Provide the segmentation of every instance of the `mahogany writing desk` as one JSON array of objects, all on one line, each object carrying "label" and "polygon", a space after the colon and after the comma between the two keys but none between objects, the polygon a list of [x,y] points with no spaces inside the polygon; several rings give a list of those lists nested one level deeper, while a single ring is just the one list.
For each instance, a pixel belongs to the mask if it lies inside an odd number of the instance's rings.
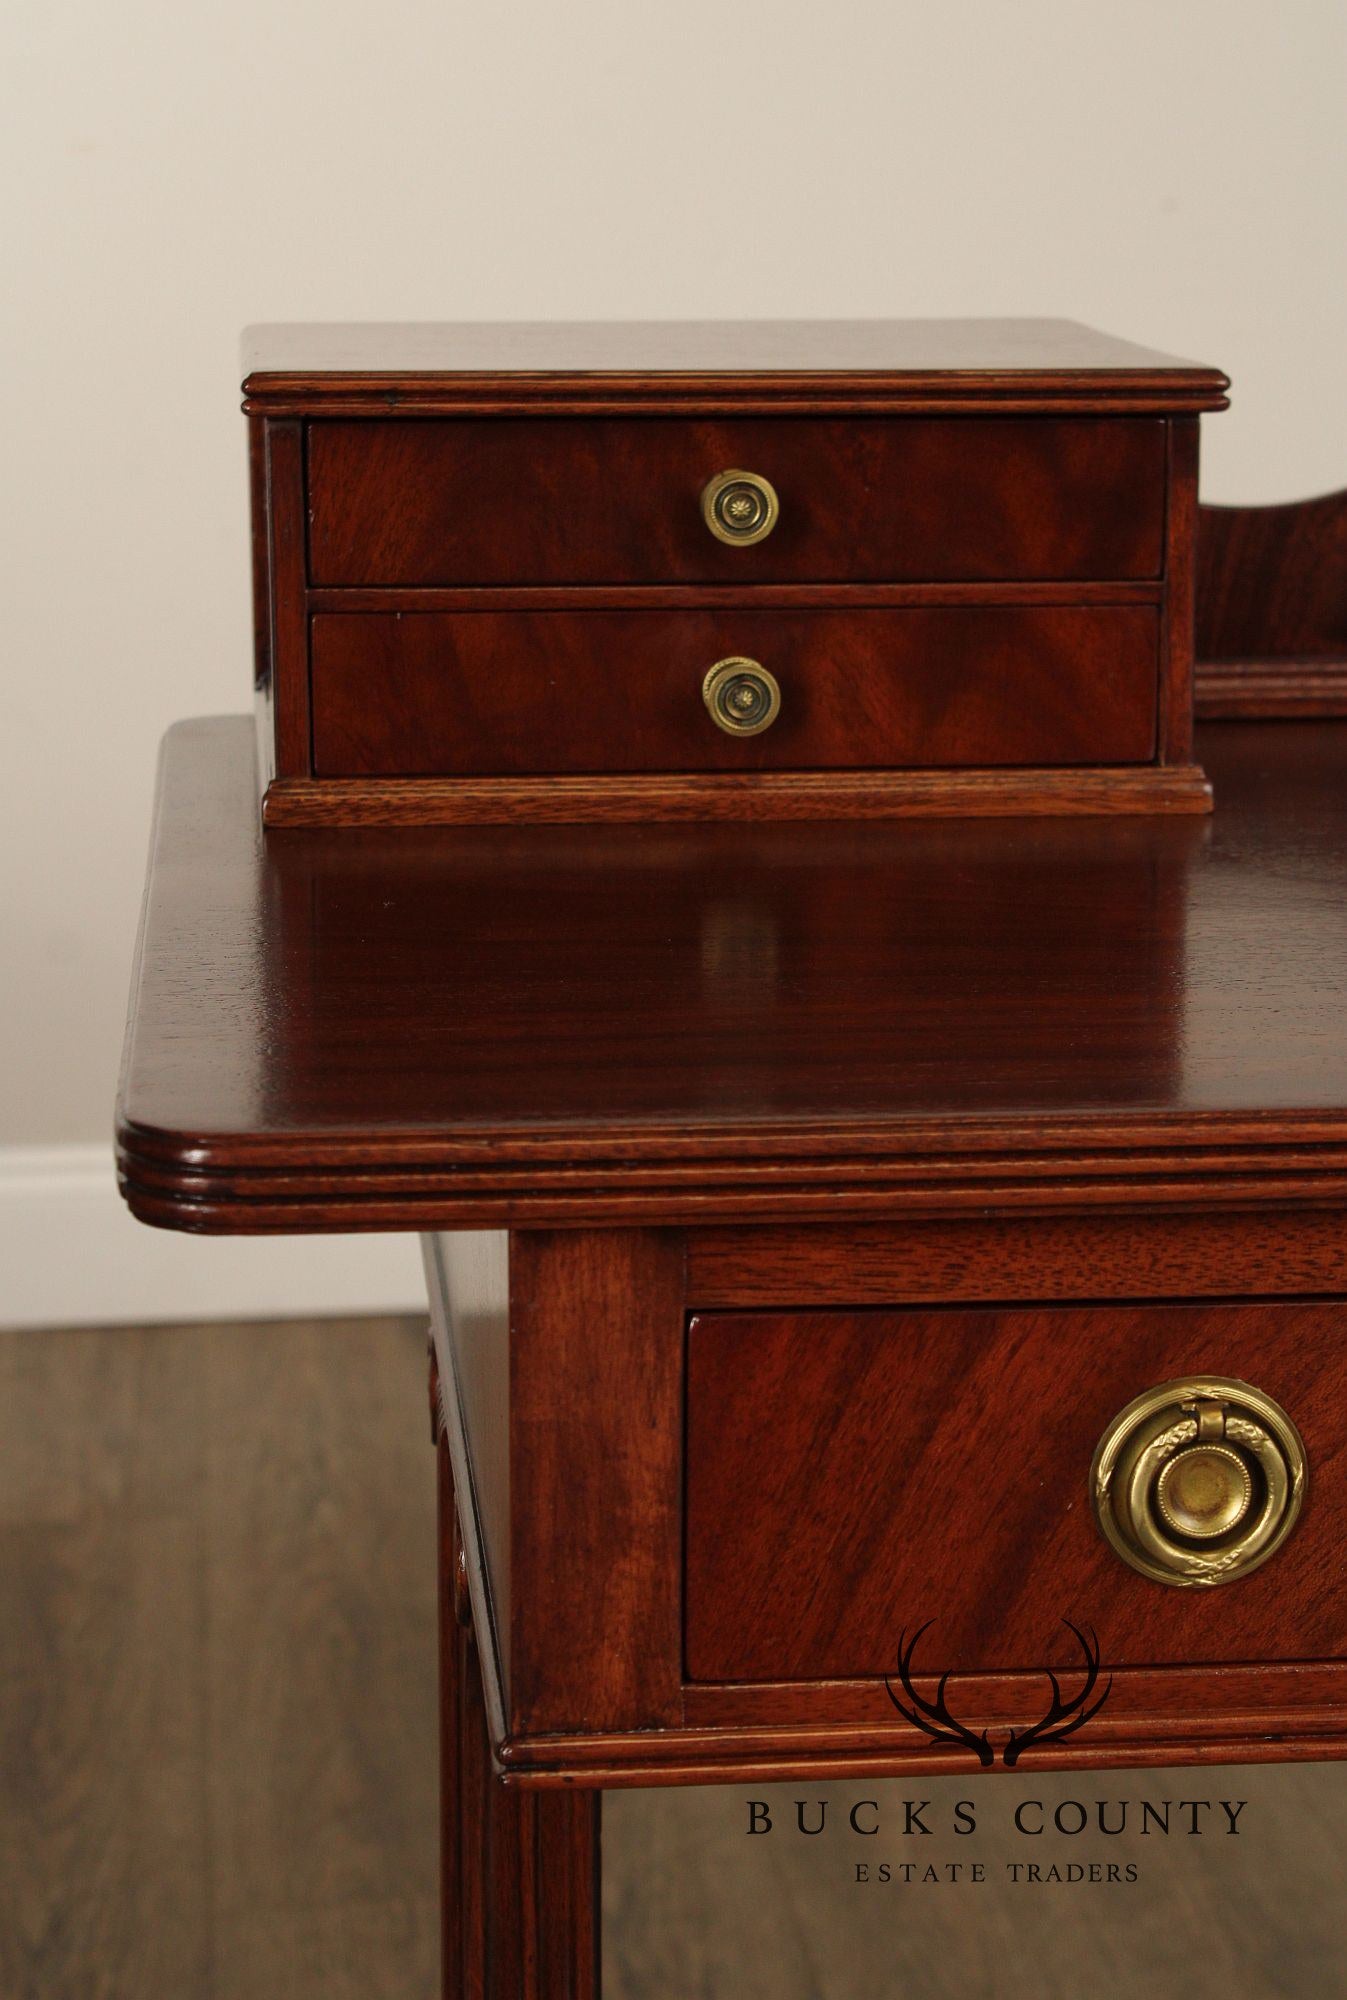
[{"label": "mahogany writing desk", "polygon": [[[1227,726],[1194,743],[1193,704],[1259,706],[1241,652],[1302,654],[1297,701],[1334,706],[1323,644],[1340,645],[1338,510],[1295,517],[1290,561],[1277,524],[1238,517],[1198,541],[1198,425],[1225,406],[1224,374],[1064,322],[260,329],[248,345],[258,723],[188,724],[169,737],[120,1114],[124,1189],[145,1220],[211,1231],[418,1229],[424,1236],[433,1328],[432,1419],[439,1457],[446,1994],[581,1996],[595,1991],[598,1798],[606,1785],[1329,1754],[1347,1749],[1347,1376],[1344,726]],[[1194,642],[1203,561],[1207,645]]]},{"label": "mahogany writing desk", "polygon": [[[1336,1757],[1347,1753],[1347,910],[1347,722],[1220,722],[1198,731],[1214,815],[754,825],[260,829],[252,723],[229,719],[182,724],[167,741],[119,1115],[123,1188],[145,1221],[208,1232],[421,1230],[430,1277],[442,1507],[445,1992],[559,1996],[594,1993],[599,1791],[617,1785],[1001,1768]],[[1179,1408],[1150,1471],[1195,1588],[1147,1575],[1124,1492],[1094,1455],[1134,1398],[1179,1383]],[[1271,1508],[1286,1474],[1268,1558],[1218,1589],[1200,1565]],[[1045,1667],[1070,1703],[1090,1679],[1090,1700],[1052,1718]]]}]

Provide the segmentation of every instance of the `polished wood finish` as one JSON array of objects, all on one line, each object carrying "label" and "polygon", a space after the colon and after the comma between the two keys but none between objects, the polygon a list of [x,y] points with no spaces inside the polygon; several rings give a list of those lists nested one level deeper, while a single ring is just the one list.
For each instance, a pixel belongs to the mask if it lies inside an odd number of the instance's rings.
[{"label": "polished wood finish", "polygon": [[[770,769],[1146,763],[1155,752],[1158,630],[1155,610],[1139,606],[916,609],[848,612],[723,611],[322,615],[313,620],[313,770],[321,777],[766,770]],[[702,701],[703,676],[720,658],[744,654],[768,667],[781,685],[781,716],[762,734],[738,739],[717,728]]]},{"label": "polished wood finish", "polygon": [[266,466],[266,576],[272,610],[264,660],[259,651],[257,682],[265,694],[260,719],[266,744],[262,753],[263,768],[282,778],[296,777],[311,769],[310,712],[302,430],[297,422],[285,421],[267,425],[264,446]]},{"label": "polished wood finish", "polygon": [[1347,734],[1333,725],[1212,726],[1200,746],[1223,795],[1214,820],[944,821],[896,826],[631,828],[618,843],[600,828],[260,833],[249,726],[225,721],[183,725],[168,738],[119,1118],[120,1165],[128,1200],[145,1218],[197,1230],[417,1227],[869,1217],[939,1211],[1330,1202],[1347,1193],[1347,1051],[1341,1031],[1341,876],[1347,861]]},{"label": "polished wood finish", "polygon": [[[1048,420],[996,418],[895,421],[785,418],[719,422],[634,419],[316,422],[309,434],[310,576],[314,586],[619,585],[697,582],[735,587],[754,583],[1152,579],[1162,575],[1167,429],[1157,418]],[[708,479],[726,467],[749,467],[769,477],[781,500],[780,522],[764,541],[739,549],[709,534],[698,501]]]},{"label": "polished wood finish", "polygon": [[549,407],[598,413],[606,406],[667,409],[726,401],[781,407],[885,409],[928,408],[1109,412],[1218,410],[1225,407],[1228,381],[1218,372],[1065,320],[978,320],[392,324],[259,326],[246,331],[241,344],[246,407],[273,413],[351,410],[358,413]]},{"label": "polished wood finish", "polygon": [[[686,1664],[690,1679],[736,1681],[866,1677],[892,1672],[900,1633],[933,1620],[922,1662],[928,1671],[1008,1669],[1038,1661],[1062,1669],[1079,1656],[1066,1617],[1095,1628],[1110,1668],[1347,1655],[1347,1603],[1340,1551],[1347,1534],[1347,1447],[1338,1430],[1347,1402],[1347,1307],[1315,1305],[1185,1306],[698,1315],[688,1332]],[[1139,1389],[1203,1370],[1254,1383],[1299,1419],[1311,1468],[1312,1510],[1274,1560],[1238,1582],[1213,1590],[1168,1589],[1137,1575],[1103,1542],[1086,1501],[1090,1458],[1108,1423]]]},{"label": "polished wood finish", "polygon": [[813,823],[830,820],[990,819],[1206,814],[1211,810],[1212,788],[1201,766],[1118,766],[881,772],[811,771],[576,777],[433,779],[294,779],[273,781],[265,796],[262,821],[270,828],[521,826],[672,824]]},{"label": "polished wood finish", "polygon": [[593,611],[598,604],[611,611],[721,610],[730,602],[745,611],[864,610],[964,606],[971,607],[1087,605],[1161,605],[1165,591],[1161,580],[1136,580],[1054,583],[1031,581],[1011,582],[743,584],[730,591],[718,584],[572,586],[477,586],[407,589],[392,593],[378,587],[313,588],[308,595],[313,614],[387,612],[394,604],[403,615],[418,613]]},{"label": "polished wood finish", "polygon": [[258,728],[259,777],[264,793],[275,777],[276,723],[272,645],[272,610],[273,586],[267,425],[259,416],[248,418],[248,470],[251,537],[252,613],[254,675],[254,705]]},{"label": "polished wood finish", "polygon": [[1168,426],[1167,512],[1165,537],[1165,587],[1162,612],[1163,634],[1158,710],[1159,758],[1161,765],[1183,768],[1193,756],[1193,684],[1199,448],[1199,428],[1197,418],[1177,419]]},{"label": "polished wood finish", "polygon": [[[496,1746],[511,1736],[626,1726],[636,1714],[644,1727],[678,1722],[681,1714],[681,1343],[667,1334],[682,1325],[684,1244],[675,1233],[632,1230],[613,1234],[532,1232],[509,1241],[501,1232],[424,1239],[432,1318],[434,1405],[459,1496],[464,1578],[484,1663],[485,1699]],[[615,1541],[627,1550],[617,1579],[609,1571]]]},{"label": "polished wood finish", "polygon": [[657,1727],[680,1714],[678,1553],[681,1543],[680,1472],[681,1355],[669,1334],[681,1315],[683,1245],[672,1231],[574,1232],[517,1234],[511,1244],[513,1555],[515,1633],[509,1715],[517,1733]]},{"label": "polished wood finish", "polygon": [[1341,1216],[1334,1209],[1265,1209],[1168,1214],[1161,1229],[1146,1215],[1104,1212],[991,1221],[980,1215],[873,1224],[815,1224],[805,1233],[791,1226],[701,1227],[688,1240],[687,1297],[700,1308],[912,1304],[988,1299],[1171,1298],[1199,1289],[1210,1296],[1324,1294],[1344,1289],[1346,1251]]},{"label": "polished wood finish", "polygon": [[[428,1295],[432,1302],[432,1356],[438,1350],[431,1395],[433,1425],[446,1450],[457,1459],[456,1483],[463,1496],[462,1509],[474,1524],[473,1575],[469,1578],[465,1560],[462,1585],[477,1597],[477,1630],[496,1652],[502,1685],[509,1681],[512,1636],[510,1346],[507,1238],[503,1232],[475,1231],[424,1237]],[[504,1710],[494,1720],[503,1730]]]},{"label": "polished wood finish", "polygon": [[1200,512],[1197,700],[1200,714],[1225,717],[1347,716],[1347,494],[1346,490],[1300,502],[1265,508],[1204,507]]},{"label": "polished wood finish", "polygon": [[[553,1680],[574,1706],[570,1647],[598,1656],[588,1623],[596,1601],[612,1612],[617,1661],[595,1667],[611,1717],[649,1713],[640,1685],[662,1687],[660,1722],[530,1726],[503,1663],[486,1540],[493,1502],[456,1456],[466,1562],[496,1756],[510,1782],[530,1787],[693,1783],[735,1778],[977,1768],[897,1718],[881,1684],[897,1653],[896,1620],[921,1623],[930,1609],[906,1610],[902,1577],[936,1593],[947,1652],[920,1663],[919,1685],[949,1664],[960,1716],[997,1738],[1042,1713],[1045,1666],[1070,1667],[1074,1650],[1063,1616],[1099,1624],[1113,1684],[1107,1708],[1080,1738],[1034,1751],[1034,1763],[1096,1766],[1347,1754],[1347,1660],[1340,1653],[1341,1352],[1347,1231],[1341,1207],[1325,1215],[1036,1217],[1016,1223],[1022,1291],[1075,1305],[1006,1311],[1005,1229],[992,1222],[907,1221],[907,1263],[931,1292],[956,1254],[967,1274],[951,1295],[989,1302],[984,1312],[706,1314],[726,1261],[726,1230],[654,1233],[638,1257],[660,1256],[644,1364],[654,1383],[632,1378],[627,1423],[599,1414],[595,1436],[570,1439],[572,1490],[561,1499],[537,1441],[535,1381],[550,1382],[571,1410],[576,1287],[560,1266],[555,1285],[526,1280],[530,1341],[511,1388],[515,1463],[544,1458],[528,1531],[581,1588],[562,1593],[546,1575],[521,1585],[529,1553],[513,1551],[514,1597],[548,1591]],[[1290,1402],[1310,1445],[1312,1498],[1292,1541],[1266,1569],[1226,1591],[1176,1595],[1143,1581],[1113,1557],[1088,1520],[1087,1471],[1097,1433],[1134,1392],[1189,1365],[1241,1369]],[[623,1298],[636,1295],[631,1231],[511,1237],[511,1267],[530,1273],[574,1241],[597,1380],[622,1371],[601,1350],[625,1343]],[[827,1231],[806,1231],[780,1281],[833,1303],[865,1290],[839,1274]],[[454,1286],[433,1243],[428,1266],[438,1351],[453,1351]],[[704,1661],[708,1614],[770,1658]],[[1117,1307],[1123,1255],[1155,1296],[1208,1302]],[[638,1685],[623,1640],[633,1590],[648,1602]],[[902,1277],[866,1248],[863,1231],[855,1259],[873,1287]],[[908,1448],[909,1404],[937,1409],[927,1439]],[[447,1434],[462,1437],[452,1367],[444,1371]],[[1261,1303],[1229,1303],[1232,1270],[1267,1295]],[[792,1652],[873,1643],[877,1660]],[[577,1533],[577,1560],[569,1564],[553,1523],[561,1511]],[[908,1469],[944,1455],[956,1462],[915,1488]],[[973,1515],[959,1477],[966,1460],[982,1464]],[[503,1239],[471,1259],[504,1277]],[[635,1508],[622,1499],[637,1460],[647,1499]],[[590,1539],[600,1518],[607,1565],[591,1567]],[[749,1258],[739,1296],[766,1291]],[[1023,1398],[997,1393],[993,1377],[1024,1380]],[[513,1321],[520,1310],[508,1281],[498,1310]],[[607,1267],[614,1310],[599,1303],[598,1276]],[[1297,1254],[1297,1222],[1319,1260]],[[1239,1261],[1244,1225],[1252,1229],[1250,1264]],[[709,1685],[698,1671],[749,1675]],[[687,1345],[687,1419],[678,1382]],[[1330,1657],[1304,1657],[1315,1634]]]},{"label": "polished wood finish", "polygon": [[[261,758],[268,823],[424,823],[1098,812],[1204,812],[1211,796],[1191,753],[1193,556],[1198,410],[1224,406],[1225,377],[1060,322],[736,327],[278,329],[251,340],[246,405],[270,463],[256,587],[274,606],[257,665],[276,742]],[[695,696],[716,658],[775,644],[793,685],[782,722],[761,738],[717,739]],[[735,463],[762,469],[782,496],[778,527],[752,547],[729,547],[707,532],[698,500],[708,478]],[[782,781],[743,786],[763,770]]]},{"label": "polished wood finish", "polygon": [[[598,1990],[599,1794],[596,1790],[529,1792],[503,1786],[493,1772],[477,1641],[460,1614],[457,1585],[461,1552],[450,1451],[443,1424],[435,1422],[438,1498],[442,1924],[441,1977],[444,2000],[595,2000]],[[439,1373],[432,1367],[432,1404],[439,1417]]]},{"label": "polished wood finish", "polygon": [[1199,664],[1197,679],[1197,714],[1216,719],[1301,720],[1310,717],[1347,718],[1347,662],[1313,657],[1265,662]]},{"label": "polished wood finish", "polygon": [[[493,1232],[477,1242],[429,1244],[443,1478],[444,1702],[459,1760],[445,1759],[450,1959],[482,1993],[581,1991],[592,1957],[593,1792],[614,1786],[979,1770],[972,1751],[934,1742],[895,1712],[882,1685],[893,1621],[936,1617],[917,1685],[945,1666],[957,1714],[996,1743],[1042,1713],[1065,1616],[1096,1624],[1113,1683],[1106,1708],[1077,1735],[1030,1751],[1033,1770],[1347,1756],[1341,1473],[1347,1266],[1347,1050],[1341,1030],[1347,731],[1329,724],[1209,727],[1196,747],[1218,781],[1215,817],[712,826],[260,830],[247,725],[187,725],[167,745],[117,1134],[124,1189],[137,1214],[178,1227],[238,1232],[389,1227]],[[1311,1448],[1311,1497],[1295,1534],[1263,1573],[1183,1602],[1125,1571],[1088,1529],[1087,1462],[1098,1429],[1131,1394],[1195,1364],[1249,1376],[1289,1405]]]}]

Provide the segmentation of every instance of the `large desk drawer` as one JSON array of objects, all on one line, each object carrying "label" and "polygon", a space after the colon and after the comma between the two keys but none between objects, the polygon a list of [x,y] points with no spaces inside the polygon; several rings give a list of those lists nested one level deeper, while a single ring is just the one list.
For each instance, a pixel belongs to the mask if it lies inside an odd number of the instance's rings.
[{"label": "large desk drawer", "polygon": [[[1155,751],[1160,619],[1153,605],[919,607],[849,611],[720,610],[536,612],[322,613],[312,621],[313,755],[319,777],[968,767],[1146,763]],[[703,699],[705,676],[720,660],[745,658],[767,669],[779,686],[780,716],[759,734],[732,735],[717,727]]]},{"label": "large desk drawer", "polygon": [[[693,1317],[688,1334],[685,1631],[688,1678],[703,1681],[827,1680],[892,1674],[903,1635],[923,1627],[922,1670],[1033,1669],[1059,1642],[1064,1618],[1095,1631],[1109,1667],[1342,1658],[1347,1652],[1347,1305],[1307,1304],[708,1314]],[[1143,1390],[1197,1373],[1249,1382],[1281,1405],[1301,1432],[1308,1462],[1307,1498],[1284,1543],[1257,1569],[1217,1587],[1171,1587],[1129,1567],[1106,1541],[1091,1511],[1091,1456],[1111,1420]]]},{"label": "large desk drawer", "polygon": [[[1019,418],[953,416],[846,419],[785,418],[710,420],[645,418],[320,421],[309,425],[308,476],[310,581],[319,586],[408,586],[1157,579],[1163,567],[1167,426],[1158,418]],[[706,483],[727,469],[747,469],[771,482],[780,514],[765,538],[737,546],[718,540],[702,516]]]}]

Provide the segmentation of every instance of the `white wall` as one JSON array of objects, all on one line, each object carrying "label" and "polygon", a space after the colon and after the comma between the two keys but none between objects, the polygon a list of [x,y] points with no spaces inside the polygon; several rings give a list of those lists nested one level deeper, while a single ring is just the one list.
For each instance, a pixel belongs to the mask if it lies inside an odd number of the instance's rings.
[{"label": "white wall", "polygon": [[245,707],[249,684],[244,460],[234,341],[244,322],[271,319],[1066,314],[1228,369],[1236,407],[1207,425],[1205,491],[1214,499],[1283,499],[1347,482],[1347,310],[1342,249],[1347,12],[1337,0],[922,0],[887,0],[481,1],[472,7],[344,0],[49,0],[9,11],[15,105],[4,122],[12,327],[4,437],[7,660],[0,695],[0,860],[5,942],[0,1142],[49,1146],[107,1135],[157,736],[174,716]]}]

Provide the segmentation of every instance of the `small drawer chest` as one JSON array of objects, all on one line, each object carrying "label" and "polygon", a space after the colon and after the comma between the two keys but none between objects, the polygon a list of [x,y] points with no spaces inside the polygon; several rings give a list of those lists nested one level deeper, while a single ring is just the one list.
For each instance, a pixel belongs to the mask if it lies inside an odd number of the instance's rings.
[{"label": "small drawer chest", "polygon": [[1210,793],[1192,754],[1193,597],[1198,415],[1225,405],[1223,375],[1057,321],[596,327],[260,328],[246,340],[245,406],[251,423],[258,678],[269,823],[878,816],[914,814],[1206,810]]}]

